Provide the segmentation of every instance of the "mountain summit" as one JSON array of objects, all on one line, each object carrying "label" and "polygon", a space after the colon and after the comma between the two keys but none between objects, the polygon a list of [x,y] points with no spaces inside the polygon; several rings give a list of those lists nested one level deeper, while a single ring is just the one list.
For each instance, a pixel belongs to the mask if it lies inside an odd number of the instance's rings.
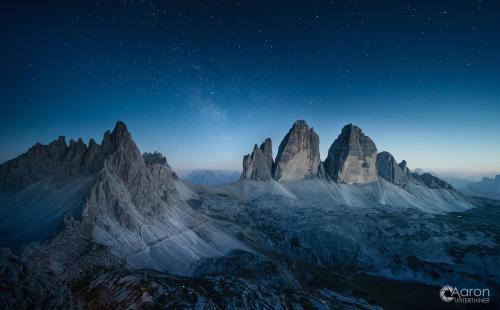
[{"label": "mountain summit", "polygon": [[319,149],[319,137],[312,127],[311,129],[304,120],[298,120],[293,125],[280,144],[276,159],[274,175],[275,179],[279,181],[295,181],[304,179],[317,177],[318,173],[318,169],[321,163]]},{"label": "mountain summit", "polygon": [[260,149],[256,144],[251,154],[245,155],[243,161],[243,171],[241,175],[241,179],[264,180],[268,180],[272,178],[273,167],[272,142],[270,138],[268,138],[260,145]]},{"label": "mountain summit", "polygon": [[[409,176],[405,171],[409,169],[406,166],[406,161],[403,161],[400,166],[395,159],[389,152],[384,151],[377,154],[376,167],[377,165],[377,171],[380,176],[390,182],[397,185],[404,186],[408,182]],[[402,167],[405,169],[404,171]]]},{"label": "mountain summit", "polygon": [[325,161],[325,168],[326,174],[336,182],[351,184],[356,183],[367,183],[377,180],[376,165],[377,148],[372,140],[362,132],[360,128],[351,124],[344,126],[341,133],[331,146],[328,152],[328,156]]},{"label": "mountain summit", "polygon": [[259,147],[255,145],[252,153],[244,156],[243,163],[243,171],[241,177],[242,180],[267,180],[274,179],[278,181],[288,182],[319,177],[323,176],[323,169],[320,157],[319,148],[319,137],[312,127],[311,129],[304,120],[296,121],[280,143],[277,155],[275,161],[273,161],[271,138],[267,138]]}]

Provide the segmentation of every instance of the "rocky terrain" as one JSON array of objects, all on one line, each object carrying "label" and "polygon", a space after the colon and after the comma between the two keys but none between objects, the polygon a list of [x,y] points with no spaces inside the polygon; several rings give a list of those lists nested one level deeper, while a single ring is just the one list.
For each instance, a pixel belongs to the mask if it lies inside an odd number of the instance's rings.
[{"label": "rocky terrain", "polygon": [[398,164],[389,152],[378,152],[375,144],[359,127],[348,124],[334,141],[323,163],[319,151],[319,136],[303,121],[296,121],[284,138],[274,159],[271,140],[267,139],[244,158],[240,180],[223,186],[207,187],[180,180],[161,153],[141,153],[124,123],[118,122],[113,130],[105,133],[101,143],[72,141],[67,145],[63,136],[48,145],[36,144],[25,153],[0,165],[0,278],[0,306],[5,309],[36,308],[135,308],[161,306],[169,308],[224,309],[263,309],[400,308],[416,306],[410,302],[419,297],[423,308],[436,308],[443,305],[438,296],[440,286],[447,284],[488,288],[497,293],[500,287],[500,226],[500,206],[498,202],[465,196],[432,174],[412,172],[404,160]]}]

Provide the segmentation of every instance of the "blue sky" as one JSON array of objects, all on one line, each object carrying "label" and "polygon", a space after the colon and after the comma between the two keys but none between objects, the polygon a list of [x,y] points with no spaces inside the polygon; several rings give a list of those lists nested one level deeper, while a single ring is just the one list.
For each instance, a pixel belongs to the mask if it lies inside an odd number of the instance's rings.
[{"label": "blue sky", "polygon": [[197,168],[240,169],[242,156],[267,137],[272,137],[274,150],[295,120],[304,118],[320,135],[322,159],[345,123],[357,123],[375,142],[379,150],[388,150],[399,160],[406,159],[410,166],[438,170],[469,171],[500,171],[500,61],[500,5],[495,1],[428,1],[389,3],[324,2],[292,3],[287,2],[216,4],[209,2],[187,5],[146,1],[116,4],[60,2],[49,5],[33,3],[2,4],[1,33],[3,47],[0,52],[2,65],[0,92],[0,162],[24,152],[34,142],[48,143],[59,135],[97,139],[118,120],[125,120],[142,151],[161,150],[175,168],[181,170]]}]

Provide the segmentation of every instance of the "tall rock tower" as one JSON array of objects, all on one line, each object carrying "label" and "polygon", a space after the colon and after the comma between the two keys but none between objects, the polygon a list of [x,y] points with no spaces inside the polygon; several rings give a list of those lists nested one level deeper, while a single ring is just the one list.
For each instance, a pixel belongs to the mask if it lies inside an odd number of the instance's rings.
[{"label": "tall rock tower", "polygon": [[364,135],[360,128],[351,124],[344,126],[341,133],[331,146],[324,164],[326,175],[336,182],[351,184],[359,184],[371,182],[377,180],[376,162],[377,156],[377,149],[374,143],[368,136]]},{"label": "tall rock tower", "polygon": [[311,129],[304,120],[297,120],[294,124],[280,144],[277,156],[275,162],[274,178],[279,181],[293,181],[317,177],[321,163],[319,149],[319,137],[312,127]]},{"label": "tall rock tower", "polygon": [[241,179],[262,180],[268,180],[272,178],[273,161],[272,148],[272,142],[270,138],[268,138],[258,147],[256,144],[251,154],[245,155],[243,159],[243,171],[241,175]]}]

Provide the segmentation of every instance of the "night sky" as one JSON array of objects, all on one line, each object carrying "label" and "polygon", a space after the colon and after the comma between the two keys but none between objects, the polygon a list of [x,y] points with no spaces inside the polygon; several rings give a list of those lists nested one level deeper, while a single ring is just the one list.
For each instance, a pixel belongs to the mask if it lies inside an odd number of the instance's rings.
[{"label": "night sky", "polygon": [[130,1],[70,1],[48,4],[11,1],[0,5],[1,67],[0,100],[0,163],[18,155],[36,142],[47,143],[59,136],[100,140],[104,131],[113,127],[116,120],[125,121],[142,151],[158,150],[164,153],[173,167],[178,170],[198,168],[241,169],[242,156],[268,136],[272,137],[275,154],[282,138],[296,119],[305,119],[320,135],[322,160],[326,157],[329,146],[347,123],[357,124],[374,140],[380,150],[390,151],[398,161],[406,158],[411,168],[464,171],[500,171],[500,1],[301,1],[206,1]]}]

